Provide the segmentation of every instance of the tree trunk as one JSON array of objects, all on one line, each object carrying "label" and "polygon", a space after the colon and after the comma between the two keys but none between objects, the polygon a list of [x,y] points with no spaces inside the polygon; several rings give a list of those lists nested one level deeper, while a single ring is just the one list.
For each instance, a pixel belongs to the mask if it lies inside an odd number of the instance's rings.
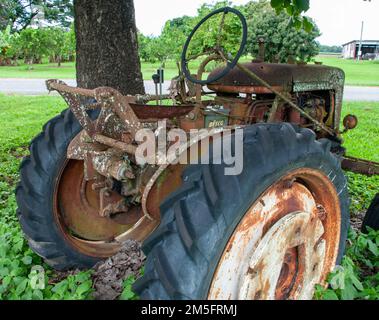
[{"label": "tree trunk", "polygon": [[140,62],[138,52],[138,41],[133,0],[74,0],[75,16],[75,25],[77,44],[77,61],[76,65],[78,86],[91,89],[98,87],[105,86],[112,87],[124,94],[139,94],[144,93],[144,88]]}]

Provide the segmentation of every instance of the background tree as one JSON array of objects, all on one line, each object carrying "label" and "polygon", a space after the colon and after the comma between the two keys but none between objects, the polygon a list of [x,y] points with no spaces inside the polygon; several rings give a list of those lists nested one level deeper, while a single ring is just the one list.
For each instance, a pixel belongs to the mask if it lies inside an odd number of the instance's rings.
[{"label": "background tree", "polygon": [[65,27],[69,27],[73,20],[73,7],[72,0],[1,0],[0,5],[0,30],[4,30],[10,24],[12,31],[20,31],[26,29],[37,15],[43,11],[45,21],[57,25]]},{"label": "background tree", "polygon": [[1,31],[0,29],[0,66],[6,65],[10,65],[11,64],[12,52],[12,47],[14,39],[14,37],[11,33],[10,26],[8,26],[5,30]]},{"label": "background tree", "polygon": [[37,9],[32,7],[37,3],[33,0],[29,1],[17,0],[3,0],[0,4],[0,28],[5,29],[10,24],[12,31],[22,30],[29,26],[33,19],[38,13]]},{"label": "background tree", "polygon": [[265,41],[266,60],[271,61],[287,62],[289,58],[304,61],[309,61],[319,53],[319,46],[315,39],[320,36],[319,29],[313,23],[311,19],[307,18],[312,24],[312,28],[307,31],[301,28],[299,29],[289,20],[287,15],[283,12],[276,13],[270,6],[269,2],[262,0],[258,2],[250,2],[246,7],[246,16],[248,17],[249,37],[248,45],[247,49],[249,53],[256,57],[259,49],[258,38],[264,37]]},{"label": "background tree", "polygon": [[111,1],[101,0],[74,0],[75,14],[75,23],[77,46],[77,80],[79,86],[87,88],[93,88],[101,86],[109,86],[118,89],[124,94],[136,94],[144,92],[144,88],[138,51],[138,41],[133,0],[115,0]]},{"label": "background tree", "polygon": [[75,53],[75,45],[76,47],[75,38],[75,33],[72,27],[69,32],[63,28],[57,27],[51,27],[46,29],[47,35],[49,39],[48,56],[49,54],[49,62],[53,62],[58,64],[58,67],[60,67],[62,62],[68,61],[72,61],[74,57]]},{"label": "background tree", "polygon": [[343,48],[341,47],[343,46],[332,46],[324,45],[320,45],[320,52],[325,53],[342,53]]},{"label": "background tree", "polygon": [[40,0],[40,4],[42,5],[44,11],[45,19],[49,22],[62,27],[68,28],[72,25],[74,17],[74,11],[73,0]]},{"label": "background tree", "polygon": [[53,44],[53,40],[50,36],[48,29],[33,29],[29,28],[22,31],[19,35],[13,42],[13,54],[18,58],[23,58],[25,62],[29,65],[29,68],[32,68],[32,64],[37,64],[42,62],[43,55],[49,55],[49,48],[51,48]]},{"label": "background tree", "polygon": [[[268,60],[273,61],[287,62],[289,57],[304,61],[308,61],[319,52],[318,45],[315,40],[319,35],[319,29],[313,25],[312,20],[306,17],[301,17],[312,24],[308,31],[297,27],[293,19],[289,17],[286,10],[274,10],[270,5],[270,1],[252,1],[245,5],[235,7],[243,12],[247,19],[249,30],[249,38],[246,52],[257,57],[258,49],[258,37],[264,37],[266,41],[266,56]],[[150,37],[140,36],[141,50],[141,58],[145,61],[153,62],[171,59],[178,61],[185,41],[195,24],[212,11],[223,6],[232,5],[227,1],[220,1],[214,4],[203,4],[198,10],[197,17],[181,17],[166,22],[161,35],[157,37]],[[215,45],[218,31],[219,17],[215,17],[199,29],[191,42],[190,55],[195,55]],[[239,46],[241,35],[241,28],[239,20],[233,15],[228,15],[225,21],[222,42],[228,52],[233,53]]]}]

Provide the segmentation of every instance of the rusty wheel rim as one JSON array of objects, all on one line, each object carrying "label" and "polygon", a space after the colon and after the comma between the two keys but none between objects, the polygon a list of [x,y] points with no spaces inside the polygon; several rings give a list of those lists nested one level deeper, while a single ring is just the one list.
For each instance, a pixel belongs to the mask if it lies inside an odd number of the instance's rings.
[{"label": "rusty wheel rim", "polygon": [[340,235],[340,204],[338,194],[331,180],[323,173],[314,169],[300,169],[292,172],[276,183],[262,194],[246,213],[229,240],[219,262],[210,287],[208,298],[212,300],[309,300],[313,298],[315,284],[324,284],[328,274],[334,269],[338,254]]},{"label": "rusty wheel rim", "polygon": [[140,221],[133,225],[125,225],[119,224],[111,219],[100,217],[98,213],[99,209],[99,202],[98,191],[92,189],[93,182],[86,182],[84,178],[84,165],[83,161],[71,160],[66,160],[58,176],[54,191],[53,211],[55,220],[66,241],[72,245],[79,252],[86,255],[99,258],[105,258],[114,255],[121,247],[123,242],[130,239],[138,241],[143,241],[156,227],[159,222],[148,219],[142,215],[142,209]]}]

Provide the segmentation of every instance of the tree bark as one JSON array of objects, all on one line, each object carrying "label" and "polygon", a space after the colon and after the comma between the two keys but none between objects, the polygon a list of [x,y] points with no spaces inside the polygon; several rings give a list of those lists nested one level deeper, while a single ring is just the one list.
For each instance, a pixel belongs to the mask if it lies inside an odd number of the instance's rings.
[{"label": "tree bark", "polygon": [[138,41],[133,0],[74,0],[75,20],[75,27],[77,43],[77,61],[76,65],[78,86],[85,88],[92,89],[97,87],[106,86],[114,88],[125,94],[131,94],[131,95],[144,93],[144,87],[143,80],[138,52]]}]

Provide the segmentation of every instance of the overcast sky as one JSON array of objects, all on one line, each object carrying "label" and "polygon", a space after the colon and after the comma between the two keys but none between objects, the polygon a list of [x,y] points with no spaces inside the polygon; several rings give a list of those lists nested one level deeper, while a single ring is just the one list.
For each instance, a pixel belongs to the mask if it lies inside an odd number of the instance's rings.
[{"label": "overcast sky", "polygon": [[[364,39],[369,40],[379,40],[379,0],[372,0],[370,3],[362,0],[311,0],[311,8],[306,14],[314,19],[323,33],[319,40],[321,44],[330,45],[340,45],[351,40],[360,38],[360,32],[362,20],[365,21]],[[197,8],[203,3],[212,3],[212,0],[135,0],[137,26],[141,32],[147,35],[159,35],[165,22],[170,19],[184,15],[196,15]],[[249,2],[248,0],[233,0],[233,4],[243,4]]]}]

